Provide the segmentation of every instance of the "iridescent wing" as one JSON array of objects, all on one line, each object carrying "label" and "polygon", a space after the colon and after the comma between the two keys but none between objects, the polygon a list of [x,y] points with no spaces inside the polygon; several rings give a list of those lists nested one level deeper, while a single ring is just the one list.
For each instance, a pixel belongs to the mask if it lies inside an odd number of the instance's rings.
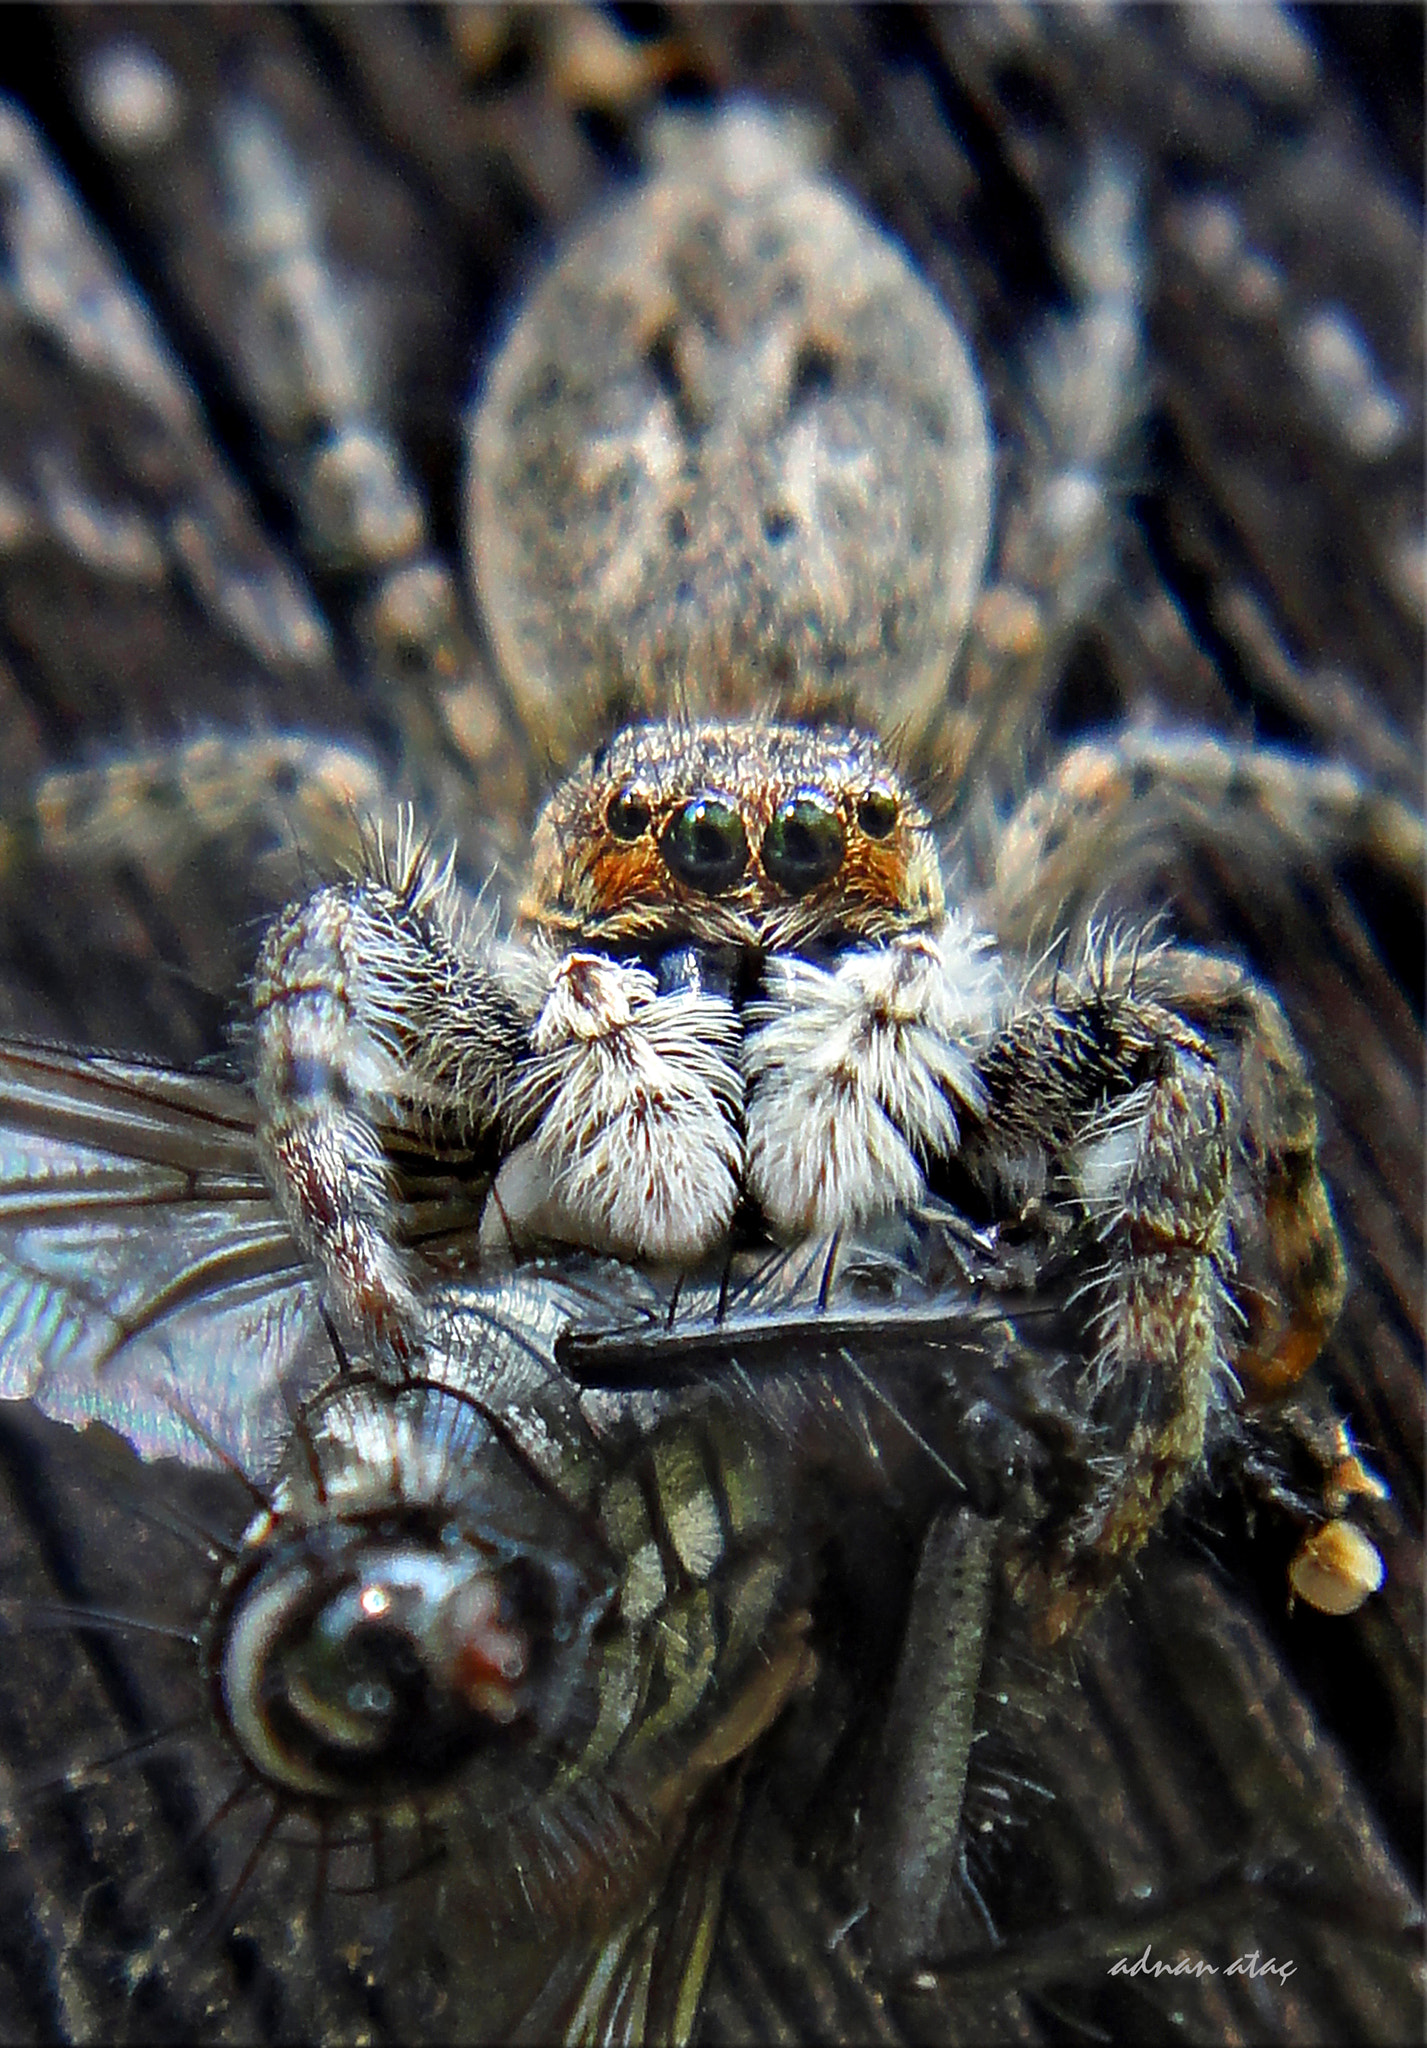
[{"label": "iridescent wing", "polygon": [[589,1951],[574,1943],[556,1962],[544,1990],[513,2031],[511,2039],[523,2043],[557,2039],[571,2048],[639,2048],[639,2043],[685,2043],[693,2037],[721,1915],[723,1891],[742,1814],[744,1771],[740,1766],[713,1787],[689,1825],[664,1879]]},{"label": "iridescent wing", "polygon": [[252,1098],[239,1082],[11,1041],[0,1043],[0,1398],[32,1400],[42,1412],[74,1426],[102,1420],[144,1455],[210,1466],[231,1458],[247,1471],[265,1470],[288,1425],[290,1407],[325,1349],[316,1288],[269,1194],[256,1147]]},{"label": "iridescent wing", "polygon": [[[273,1200],[259,1157],[254,1097],[240,1080],[12,1040],[0,1040],[0,1399],[31,1399],[43,1413],[75,1426],[104,1421],[146,1458],[173,1457],[198,1466],[233,1461],[254,1476],[268,1470],[288,1437],[292,1408],[333,1363],[317,1287]],[[438,1163],[417,1160],[400,1178],[402,1235],[449,1262],[474,1228],[484,1183]]]}]

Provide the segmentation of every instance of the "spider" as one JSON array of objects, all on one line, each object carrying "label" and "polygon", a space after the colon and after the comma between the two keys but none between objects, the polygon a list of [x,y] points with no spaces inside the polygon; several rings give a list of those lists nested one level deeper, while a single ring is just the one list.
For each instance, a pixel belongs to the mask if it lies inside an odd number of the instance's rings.
[{"label": "spider", "polygon": [[[937,720],[936,680],[973,608],[990,525],[988,432],[970,358],[910,267],[810,166],[795,128],[738,107],[708,123],[666,131],[663,170],[565,251],[508,336],[473,427],[473,551],[500,647],[534,724],[564,702],[682,700],[673,722],[626,725],[575,770],[536,818],[528,885],[513,935],[462,913],[449,878],[406,833],[358,875],[286,910],[265,939],[254,981],[254,1073],[269,1172],[294,1236],[326,1277],[330,1310],[353,1339],[413,1355],[423,1315],[420,1281],[397,1242],[387,1144],[448,1155],[486,1145],[497,1167],[480,1236],[491,1253],[557,1242],[680,1268],[717,1254],[743,1211],[780,1242],[836,1236],[947,1206],[997,1229],[1073,1235],[1098,1386],[1144,1377],[1156,1388],[1115,1497],[1100,1505],[1043,1625],[1051,1638],[1073,1626],[1087,1586],[1108,1581],[1200,1459],[1214,1384],[1235,1373],[1258,1397],[1291,1386],[1316,1355],[1342,1304],[1344,1267],[1317,1164],[1312,1095],[1274,999],[1226,963],[1088,922],[1028,958],[1014,937],[1062,910],[1041,872],[1072,833],[1071,864],[1092,870],[1106,841],[1218,775],[1240,809],[1266,797],[1306,816],[1346,793],[1309,765],[1132,740],[1085,753],[1013,815],[979,887],[957,842],[945,854],[891,747],[822,719],[699,720],[689,707],[760,689],[806,707],[883,692],[911,731]],[[1015,521],[1000,584],[980,597],[974,660],[1003,612],[1017,612],[1022,692],[1071,629],[1065,611],[1098,583],[1109,513],[1096,470],[1125,428],[1110,391],[1134,384],[1134,212],[1122,169],[1108,160],[1094,170],[1076,224],[1088,302],[1041,363],[1059,463]],[[1350,786],[1353,825],[1374,806]]]},{"label": "spider", "polygon": [[[1061,921],[1074,923],[1079,933],[1087,927],[1089,909],[1111,874],[1118,873],[1134,846],[1118,836],[1121,827],[1131,835],[1147,825],[1169,822],[1187,811],[1191,819],[1223,820],[1225,791],[1243,791],[1246,756],[1242,750],[1217,750],[1212,744],[1194,751],[1181,741],[1161,742],[1146,735],[1132,735],[1112,749],[1098,747],[1079,752],[1056,771],[1045,792],[1004,830],[1004,854],[992,858],[992,882],[997,873],[1014,877],[1017,849],[1026,857],[1021,873],[1035,879],[1035,890],[1019,896],[1012,880],[1003,891],[1002,920],[995,926],[1015,977],[1025,963],[1038,958],[1042,945],[1057,935],[1053,914],[1050,926],[1037,925],[1052,898],[1065,906]],[[768,704],[804,718],[809,708],[841,720],[843,730],[879,724],[888,716],[908,733],[904,742],[899,732],[884,766],[910,802],[913,789],[927,797],[927,784],[916,770],[919,752],[938,758],[953,770],[966,771],[974,756],[987,771],[984,781],[977,773],[962,772],[953,789],[951,803],[976,810],[982,808],[979,791],[994,788],[999,767],[1020,751],[1020,737],[1033,728],[1051,686],[1079,607],[1089,601],[1086,578],[1093,587],[1109,556],[1093,539],[1082,557],[1076,547],[1073,527],[1070,546],[1064,559],[1084,573],[1067,576],[1064,585],[1034,569],[1034,547],[1029,547],[1030,567],[1024,573],[1001,574],[1008,556],[1015,555],[1007,534],[993,583],[977,606],[961,667],[971,686],[995,675],[1010,676],[1014,686],[988,700],[996,716],[987,716],[988,699],[982,687],[967,687],[960,709],[949,708],[940,731],[931,730],[937,714],[929,715],[915,695],[889,706],[877,685],[860,699],[853,684],[827,688],[827,677],[812,695],[812,704],[798,702],[787,677],[766,677]],[[1247,835],[1246,844],[1262,843],[1277,859],[1280,848],[1272,845],[1269,833],[1261,843],[1255,840],[1254,793],[1267,789],[1276,816],[1292,825],[1295,818],[1319,842],[1329,844],[1346,807],[1336,798],[1347,797],[1346,810],[1373,831],[1385,824],[1382,812],[1360,804],[1360,790],[1333,778],[1306,779],[1285,770],[1280,788],[1275,788],[1273,756],[1259,755],[1249,776],[1247,815],[1241,810],[1236,820],[1236,832]],[[432,621],[442,618],[440,591],[433,584],[428,565],[399,552],[385,561],[373,554],[371,560],[378,564],[361,596],[372,601],[357,630],[373,634],[373,644],[385,646],[390,635],[412,634],[413,620],[423,633],[432,631]],[[554,692],[557,721],[568,716],[569,733],[579,736],[577,743],[554,732],[548,703],[541,704],[538,681],[533,683],[508,648],[501,648],[510,688],[530,725],[543,734],[544,744],[562,757],[575,758],[590,724],[591,710],[561,684]],[[331,457],[313,481],[370,481],[376,472],[358,459],[371,453],[372,434],[345,431],[335,436],[336,448],[324,450],[321,435],[275,429],[282,446],[282,464],[291,464],[301,476],[309,458]],[[234,175],[267,174],[269,194],[282,197],[287,188],[280,154],[274,157],[272,138],[280,124],[253,120],[238,125],[227,160]],[[492,1263],[527,1227],[542,1234],[548,1221],[554,1220],[553,1236],[586,1234],[580,1221],[557,1213],[552,1218],[537,1204],[524,1209],[513,1199],[509,1204],[513,1229],[507,1230],[497,1207],[488,1225],[485,1257]],[[431,871],[408,858],[383,859],[368,877],[368,884],[425,899],[425,912],[440,921],[440,899],[430,896]],[[989,1221],[1003,1226],[1003,1219],[995,1213],[994,1204],[1003,1200],[1000,1188],[989,1197],[970,1177],[942,1161],[936,1170],[944,1176],[935,1191],[975,1215],[991,1208]],[[1053,1228],[1074,1216],[1076,1196],[1062,1187],[1044,1202],[1038,1215],[1027,1211],[1023,1225],[1043,1262],[1050,1256]],[[263,291],[280,299],[287,282],[298,280],[307,251],[283,249],[269,240],[257,267]],[[678,420],[690,402],[683,396],[684,371],[676,348],[656,335],[649,368],[660,381]],[[806,351],[797,374],[806,408],[826,400],[837,369],[825,350]],[[669,670],[660,672],[656,688],[646,694],[640,674],[620,677],[615,696],[624,694],[619,716],[647,713],[669,701]],[[1114,288],[1088,294],[1082,333],[1089,334],[1091,307],[1104,316],[1099,332],[1110,336],[1126,334],[1125,315],[1134,299]],[[416,1133],[418,1153],[429,1145],[443,1157],[454,1139],[458,1151],[466,1149],[477,1134],[468,1129],[457,1116],[454,1131],[439,1118],[423,1118]],[[314,546],[327,550],[333,534],[327,516],[334,501],[319,490],[301,493],[304,516],[310,518]],[[956,846],[973,869],[979,868],[986,841],[986,818],[966,818]],[[789,508],[760,502],[754,506],[755,524],[771,511],[763,539],[774,547]],[[1031,379],[1033,407],[1040,406],[1055,425],[1054,391],[1057,383],[1054,361],[1046,384]],[[1139,952],[1147,983],[1153,992],[1153,973],[1183,967],[1184,962],[1166,954],[1157,964],[1146,945]],[[1072,945],[1067,970],[1099,971],[1104,965],[1104,948],[1093,949],[1088,959]],[[402,723],[412,751],[412,764],[429,766],[433,751],[415,736],[415,726]],[[1087,424],[1094,407],[1082,408],[1085,388],[1066,406],[1069,423],[1078,430]],[[943,623],[930,636],[933,649],[943,661],[956,633]],[[1106,362],[1125,359],[1102,356],[1088,392],[1092,397],[1114,381],[1105,368]],[[324,765],[294,750],[286,756],[285,775]],[[234,750],[234,783],[251,777],[251,750]],[[739,1228],[756,1234],[767,1215],[759,1216],[750,1202],[739,1219]],[[167,755],[163,774],[181,788],[186,780],[180,758],[176,774],[174,756]],[[984,872],[969,877],[966,901],[990,887]],[[810,965],[834,968],[841,946],[818,958],[816,945]],[[257,232],[258,208],[234,210],[252,226],[255,245],[264,239]],[[677,987],[688,990],[687,961],[671,963]],[[1088,465],[1092,479],[1106,459],[1106,444],[1092,449],[1093,461]],[[408,1278],[415,1273],[419,1290],[427,1285],[419,1264],[407,1261],[400,1270]],[[1118,964],[1128,974],[1134,961],[1134,946],[1121,947]],[[730,980],[727,990],[713,992],[739,1001],[749,993]],[[1238,1061],[1238,1044],[1215,1050],[1232,1065]],[[1032,517],[1023,531],[1033,540],[1046,536]],[[448,658],[449,646],[436,637],[437,666]],[[685,720],[697,713],[698,691],[692,692]],[[1026,597],[1043,600],[1049,606],[1038,618],[1037,605],[1022,602]],[[1114,808],[1139,787],[1141,801]],[[338,540],[328,559],[348,560]],[[287,220],[302,223],[302,208],[288,209]],[[1097,502],[1093,489],[1082,501],[1094,514]],[[1060,373],[1075,359],[1073,346],[1061,360]],[[489,572],[482,571],[483,591],[490,606]],[[1067,820],[1085,826],[1061,837]],[[759,835],[744,832],[749,844],[762,846]],[[1271,1039],[1275,1013],[1264,1010]],[[363,576],[368,574],[367,557],[356,558]],[[362,1147],[343,1157],[361,1162]],[[404,721],[417,692],[410,697],[400,715]],[[1067,261],[1068,275],[1077,275],[1072,254]],[[1032,491],[1031,506],[1048,502]],[[1379,847],[1392,833],[1376,831]],[[385,1199],[377,1205],[379,1218],[386,1216]],[[499,646],[502,635],[493,620],[492,630]],[[1023,1200],[1023,1191],[1012,1190],[1011,1200]],[[963,1124],[968,1122],[958,1101],[957,1114]],[[358,493],[351,502],[369,508]],[[693,946],[679,948],[686,955],[700,950]],[[572,628],[569,639],[578,646],[579,636]],[[1156,785],[1164,808],[1156,809]],[[1301,800],[1306,790],[1312,799],[1306,807]],[[1047,979],[1054,985],[1054,968],[1048,968]],[[1097,838],[1096,823],[1108,828]],[[597,725],[606,715],[595,708]],[[957,818],[937,822],[955,827]],[[707,604],[708,592],[700,591],[700,601]],[[939,831],[938,838],[951,838],[947,830]],[[1015,510],[1007,515],[1014,530]],[[275,774],[271,788],[281,788]],[[1150,784],[1148,804],[1143,785]],[[518,808],[518,798],[511,799],[511,808]],[[781,544],[791,537],[784,529]]]}]

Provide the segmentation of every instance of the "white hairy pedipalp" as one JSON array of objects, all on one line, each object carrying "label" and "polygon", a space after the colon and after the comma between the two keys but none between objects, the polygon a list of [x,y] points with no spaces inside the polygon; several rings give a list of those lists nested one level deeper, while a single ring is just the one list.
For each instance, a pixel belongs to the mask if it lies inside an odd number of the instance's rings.
[{"label": "white hairy pedipalp", "polygon": [[503,1162],[481,1230],[484,1243],[517,1242],[532,1236],[573,1240],[599,1250],[658,1261],[686,1261],[700,1258],[727,1228],[738,1198],[743,1151],[737,1126],[744,1091],[737,1063],[739,1023],[730,1001],[692,990],[660,995],[648,971],[577,951],[557,966],[513,1098],[514,1121],[535,1131]]},{"label": "white hairy pedipalp", "polygon": [[935,935],[913,934],[874,951],[855,951],[829,970],[790,956],[768,962],[768,996],[752,1008],[743,1064],[749,1089],[747,1185],[775,1230],[785,1234],[821,1233],[862,1223],[884,1210],[916,1201],[924,1189],[923,1162],[954,1153],[958,1137],[957,1106],[974,1109],[982,1098],[970,1051],[991,1029],[1002,1007],[1002,984],[987,939],[955,915]]}]

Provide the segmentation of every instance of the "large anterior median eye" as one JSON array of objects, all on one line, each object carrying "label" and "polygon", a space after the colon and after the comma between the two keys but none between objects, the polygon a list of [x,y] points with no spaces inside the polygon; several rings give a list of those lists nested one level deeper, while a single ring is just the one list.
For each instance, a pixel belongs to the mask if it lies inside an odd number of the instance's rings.
[{"label": "large anterior median eye", "polygon": [[703,894],[714,895],[731,887],[743,876],[747,862],[747,843],[743,823],[737,811],[721,797],[705,793],[689,799],[671,818],[660,841],[663,858],[673,877]]},{"label": "large anterior median eye", "polygon": [[822,792],[806,789],[782,802],[765,832],[761,851],[764,869],[772,879],[794,896],[802,896],[832,878],[841,866],[845,849],[844,829],[834,807]]}]

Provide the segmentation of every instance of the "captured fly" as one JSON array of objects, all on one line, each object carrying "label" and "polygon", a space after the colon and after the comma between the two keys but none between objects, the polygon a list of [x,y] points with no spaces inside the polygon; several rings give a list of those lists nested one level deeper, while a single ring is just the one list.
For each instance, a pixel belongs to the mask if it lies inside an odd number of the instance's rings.
[{"label": "captured fly", "polygon": [[[979,10],[867,46],[849,23],[786,39],[678,19],[711,116],[652,114],[668,49],[525,29],[256,14],[242,25],[58,15],[46,105],[111,179],[117,254],[89,219],[37,125],[2,108],[7,473],[5,663],[21,649],[3,875],[18,947],[37,899],[85,935],[72,960],[43,935],[63,1028],[130,1039],[127,997],[175,947],[226,1008],[237,934],[284,899],[252,978],[251,1097],[241,1085],[11,1045],[0,1051],[0,1434],[11,1496],[6,1614],[24,1627],[0,1690],[20,1780],[0,1965],[31,2002],[16,2032],[93,2037],[951,2038],[1064,2032],[1066,1963],[1109,1984],[1123,1916],[1239,1896],[1308,1841],[1328,1964],[1298,1981],[1300,2037],[1366,2005],[1343,1947],[1390,1888],[1317,1723],[1298,1741],[1287,1667],[1253,1652],[1282,1609],[1291,1534],[1245,1630],[1211,1573],[1148,1547],[1230,1459],[1308,1535],[1290,1567],[1300,1608],[1351,1609],[1382,1568],[1347,1511],[1374,1488],[1345,1433],[1300,1382],[1343,1303],[1349,1265],[1407,1301],[1397,1149],[1374,1151],[1375,1221],[1323,1161],[1409,1101],[1385,1048],[1355,1044],[1377,998],[1339,1011],[1324,923],[1296,902],[1298,871],[1348,853],[1421,895],[1416,765],[1380,713],[1413,646],[1411,496],[1383,441],[1411,420],[1353,342],[1361,376],[1325,390],[1343,338],[1379,329],[1372,263],[1318,310],[1286,165],[1357,131],[1298,32],[1207,36]],[[522,225],[560,230],[578,73],[646,174],[622,179],[536,276]],[[461,832],[465,876],[518,861],[519,900],[483,910],[412,829],[339,849],[401,789]],[[1253,2034],[1268,2018],[1227,1979],[1162,1989],[1159,2032]],[[884,224],[823,170],[814,128],[731,93],[837,83],[834,150]],[[1342,1688],[1398,1689],[1359,1750],[1375,1766],[1421,1702],[1379,1643]],[[117,871],[140,970],[101,986],[89,967]],[[1334,143],[1351,225],[1396,218],[1357,143]],[[1377,506],[1331,550],[1326,611],[1302,581],[1328,504]],[[443,417],[476,331],[496,336],[464,426]],[[178,364],[252,432],[220,450]],[[1146,473],[1145,404],[1164,400],[1179,457]],[[123,268],[126,243],[177,316],[167,336]],[[281,516],[279,537],[229,490],[233,456]],[[1144,2034],[1144,2013],[1086,2011],[1087,2037]],[[30,1828],[34,1786],[58,1762],[53,1827]],[[1272,102],[1264,149],[1242,149],[1246,103]],[[1157,507],[1142,533],[1123,516],[1138,477]],[[499,319],[491,290],[516,274],[526,303]],[[1034,2018],[1015,2008],[1029,1974],[1053,1988]],[[1309,751],[1257,744],[1247,728],[1292,729]]]},{"label": "captured fly", "polygon": [[[885,1243],[753,1256],[681,1289],[597,1258],[460,1274],[461,1179],[412,1181],[402,1215],[432,1263],[418,1356],[397,1369],[344,1351],[261,1176],[250,1094],[237,1082],[11,1043],[0,1050],[0,1364],[4,1394],[71,1426],[101,1421],[154,1470],[110,1442],[109,1475],[138,1505],[97,1564],[103,1604],[74,1602],[61,1616],[80,1632],[157,1629],[167,1676],[145,1663],[151,1703],[127,1710],[129,1776],[177,1750],[191,1837],[176,1854],[142,1974],[155,2013],[224,1978],[245,1938],[270,1942],[275,1912],[310,1959],[292,2026],[340,2032],[356,1978],[395,2031],[437,2038],[687,2039],[700,2011],[749,1769],[781,1769],[790,1736],[865,1780],[862,1814],[825,1885],[859,1925],[851,1948],[892,1984],[967,1931],[967,1816],[978,1813],[1026,1672],[1111,1579],[1084,1534],[1124,1478],[1144,1412],[1110,1408],[1087,1377],[1072,1288],[1047,1245],[1017,1248],[933,1227]],[[829,1637],[819,1620],[829,1586],[859,1587],[865,1612]],[[41,1434],[37,1470],[70,1456]],[[207,1932],[206,1961],[173,1968]]]}]

